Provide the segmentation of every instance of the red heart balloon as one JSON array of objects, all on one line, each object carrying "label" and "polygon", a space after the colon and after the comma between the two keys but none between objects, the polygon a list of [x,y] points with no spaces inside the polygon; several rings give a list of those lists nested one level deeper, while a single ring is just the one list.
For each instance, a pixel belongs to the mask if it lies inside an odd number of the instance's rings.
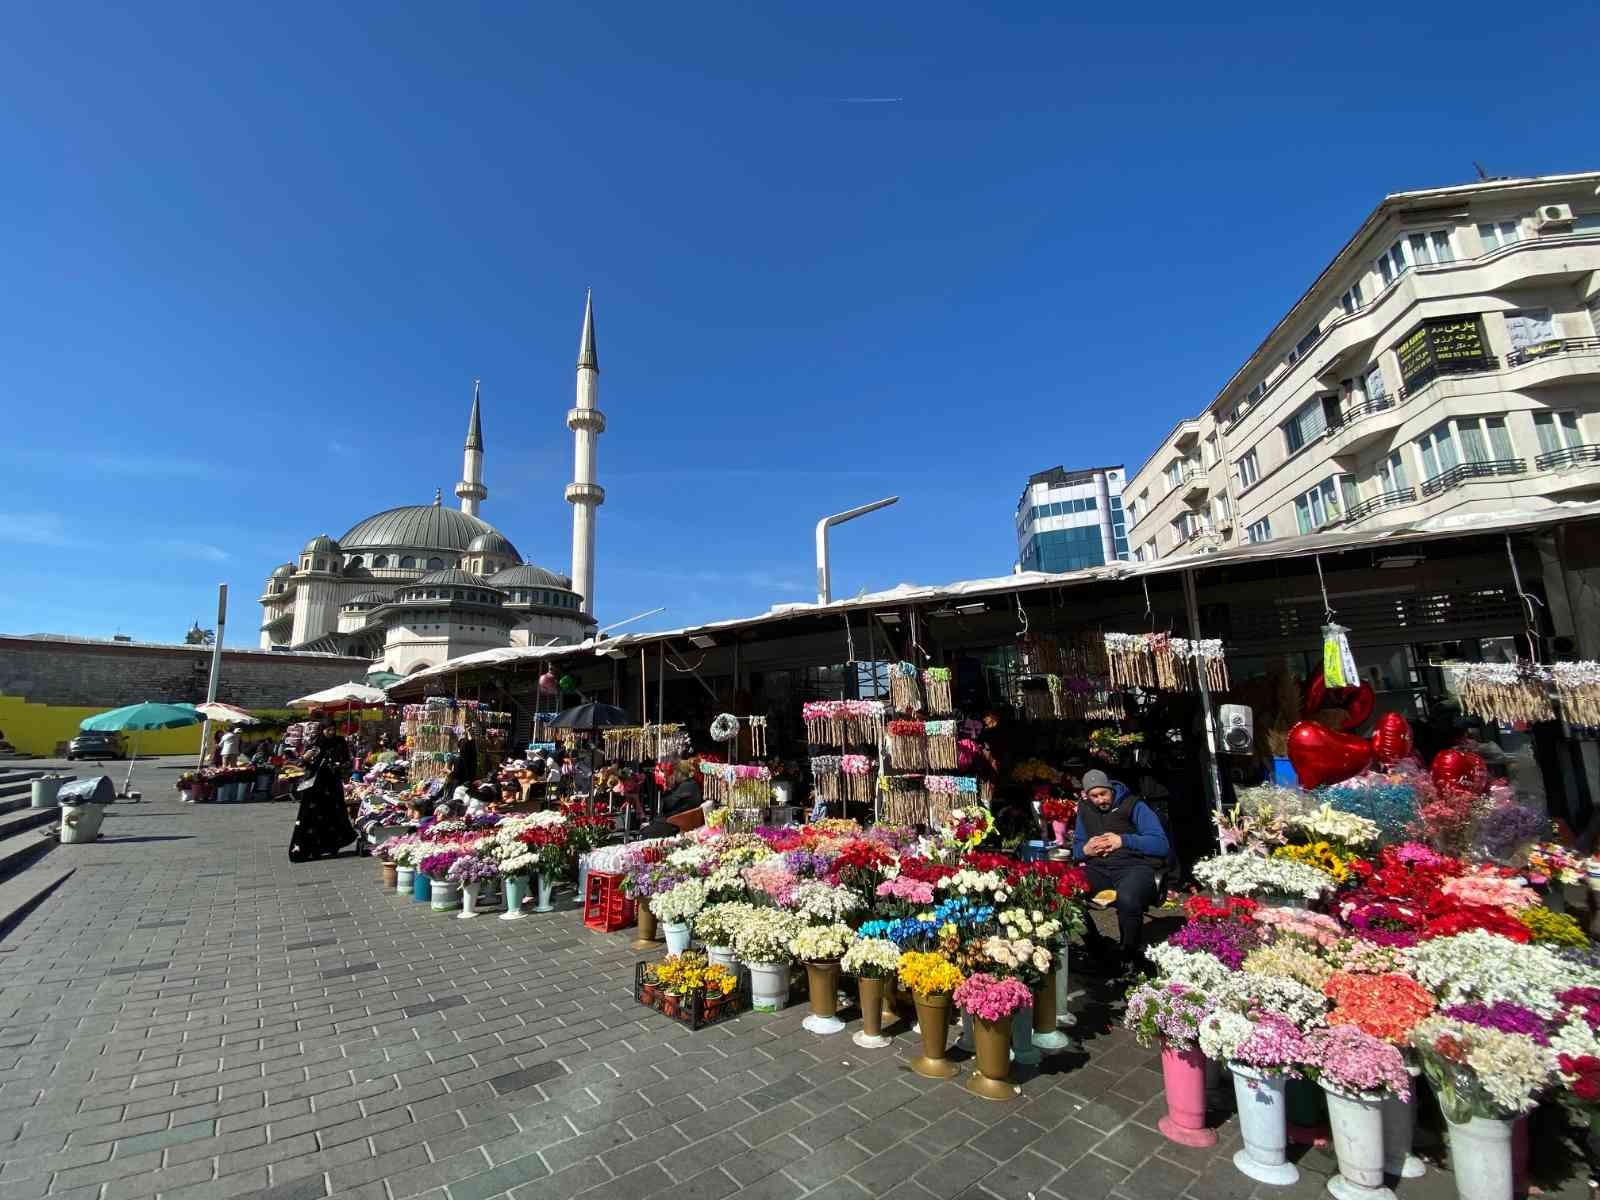
[{"label": "red heart balloon", "polygon": [[1288,756],[1295,769],[1301,787],[1309,789],[1347,779],[1366,768],[1372,759],[1372,748],[1367,739],[1330,730],[1313,722],[1301,721],[1288,732]]},{"label": "red heart balloon", "polygon": [[1408,721],[1398,713],[1390,712],[1380,716],[1371,737],[1371,744],[1375,760],[1383,767],[1390,767],[1409,754],[1413,748],[1414,742],[1413,733]]},{"label": "red heart balloon", "polygon": [[1438,752],[1431,765],[1431,775],[1434,783],[1442,791],[1457,791],[1480,795],[1488,790],[1489,776],[1486,761],[1476,753],[1450,748]]},{"label": "red heart balloon", "polygon": [[1353,729],[1364,723],[1371,714],[1375,704],[1375,695],[1370,685],[1366,683],[1353,687],[1331,689],[1327,687],[1323,671],[1319,667],[1309,682],[1303,704],[1303,711],[1308,714],[1315,713],[1325,706],[1347,709],[1347,714],[1342,727],[1347,730]]}]

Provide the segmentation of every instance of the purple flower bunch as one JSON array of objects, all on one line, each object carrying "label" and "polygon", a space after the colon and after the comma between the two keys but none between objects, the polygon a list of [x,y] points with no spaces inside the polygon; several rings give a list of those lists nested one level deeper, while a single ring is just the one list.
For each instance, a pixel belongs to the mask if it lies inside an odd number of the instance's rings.
[{"label": "purple flower bunch", "polygon": [[462,885],[479,884],[499,878],[500,872],[498,864],[493,860],[469,853],[458,858],[448,868],[446,877],[450,882]]},{"label": "purple flower bunch", "polygon": [[1509,1001],[1497,1000],[1489,1004],[1474,1002],[1452,1006],[1444,1010],[1445,1016],[1470,1024],[1528,1037],[1542,1046],[1550,1043],[1550,1027],[1546,1020],[1530,1009]]},{"label": "purple flower bunch", "polygon": [[1230,921],[1190,921],[1169,937],[1168,943],[1187,951],[1209,953],[1233,970],[1239,970],[1247,954],[1261,944],[1259,933],[1255,928],[1242,922]]},{"label": "purple flower bunch", "polygon": [[1261,1012],[1253,1018],[1253,1032],[1236,1048],[1234,1060],[1250,1066],[1273,1070],[1296,1067],[1304,1060],[1307,1050],[1305,1039],[1299,1028],[1287,1018],[1275,1013]]},{"label": "purple flower bunch", "polygon": [[824,879],[828,876],[836,856],[802,848],[788,851],[781,856],[790,873],[797,879]]},{"label": "purple flower bunch", "polygon": [[455,861],[464,856],[460,850],[444,850],[429,855],[421,859],[416,868],[432,880],[445,880],[448,872]]},{"label": "purple flower bunch", "polygon": [[1493,806],[1478,823],[1478,839],[1485,851],[1494,859],[1504,859],[1519,847],[1547,836],[1549,829],[1549,819],[1529,807],[1513,802]]},{"label": "purple flower bunch", "polygon": [[1196,1044],[1200,1024],[1212,1010],[1212,1004],[1203,993],[1178,983],[1159,984],[1147,982],[1137,986],[1127,994],[1123,1025],[1135,1034],[1136,1041],[1148,1048],[1168,1047],[1179,1050],[1192,1049]]}]

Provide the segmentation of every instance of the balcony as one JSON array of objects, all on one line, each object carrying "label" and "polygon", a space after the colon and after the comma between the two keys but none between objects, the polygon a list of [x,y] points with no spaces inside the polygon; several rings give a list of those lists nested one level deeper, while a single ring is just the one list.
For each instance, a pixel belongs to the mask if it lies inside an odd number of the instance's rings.
[{"label": "balcony", "polygon": [[1587,382],[1600,379],[1600,337],[1556,339],[1512,350],[1506,356],[1507,386],[1525,389],[1542,386]]},{"label": "balcony", "polygon": [[1402,402],[1420,393],[1440,379],[1448,376],[1478,374],[1496,371],[1500,365],[1499,359],[1491,354],[1477,358],[1465,359],[1459,361],[1433,364],[1399,389],[1398,396]]},{"label": "balcony", "polygon": [[1404,415],[1401,410],[1411,398],[1403,394],[1398,398],[1384,395],[1344,408],[1337,424],[1331,424],[1324,435],[1331,454],[1338,455],[1353,453],[1392,433],[1403,421]]},{"label": "balcony", "polygon": [[1600,463],[1600,444],[1586,444],[1542,453],[1536,457],[1535,464],[1537,470],[1564,469],[1582,465],[1589,465]]},{"label": "balcony", "polygon": [[1180,421],[1175,431],[1174,442],[1174,447],[1181,451],[1196,444],[1199,438],[1200,430],[1200,423],[1198,419],[1192,418]]},{"label": "balcony", "polygon": [[1422,485],[1422,494],[1424,498],[1435,496],[1473,479],[1493,477],[1523,475],[1526,471],[1526,460],[1521,458],[1505,459],[1462,463],[1427,480]]},{"label": "balcony", "polygon": [[1190,470],[1185,472],[1180,489],[1184,502],[1191,506],[1204,501],[1209,494],[1209,480],[1207,472],[1200,470]]},{"label": "balcony", "polygon": [[1411,503],[1417,499],[1415,489],[1408,487],[1383,493],[1350,507],[1345,514],[1345,521],[1352,524],[1360,521],[1382,510]]}]

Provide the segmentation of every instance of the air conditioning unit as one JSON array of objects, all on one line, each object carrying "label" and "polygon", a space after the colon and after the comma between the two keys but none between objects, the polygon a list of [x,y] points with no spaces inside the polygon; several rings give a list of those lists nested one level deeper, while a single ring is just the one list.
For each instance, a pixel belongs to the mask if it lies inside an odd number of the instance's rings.
[{"label": "air conditioning unit", "polygon": [[1574,221],[1574,215],[1571,206],[1566,204],[1549,204],[1539,206],[1535,212],[1535,227],[1540,230],[1571,225]]},{"label": "air conditioning unit", "polygon": [[1225,517],[1219,519],[1217,523],[1217,528],[1220,533],[1228,533],[1232,531],[1234,522],[1231,518]]}]

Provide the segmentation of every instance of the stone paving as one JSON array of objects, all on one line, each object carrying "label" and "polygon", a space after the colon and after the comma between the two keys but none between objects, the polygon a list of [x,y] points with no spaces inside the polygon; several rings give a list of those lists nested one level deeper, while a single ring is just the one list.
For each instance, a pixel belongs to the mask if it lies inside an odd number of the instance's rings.
[{"label": "stone paving", "polygon": [[[45,861],[77,872],[0,946],[0,1200],[240,1197],[465,1200],[568,1200],[863,1198],[906,1200],[1081,1200],[1321,1195],[1335,1162],[1325,1148],[1305,1152],[1296,1188],[1259,1187],[1232,1169],[1237,1123],[1225,1119],[1215,1151],[1171,1146],[1153,1128],[1163,1109],[1158,1061],[1113,1027],[1092,995],[1080,1000],[1082,1046],[1023,1074],[1017,1101],[995,1104],[909,1072],[917,1039],[902,1025],[891,1049],[871,1052],[802,1031],[803,1001],[775,1016],[749,1015],[696,1033],[632,1003],[629,936],[588,932],[573,908],[516,922],[456,920],[380,889],[373,861],[348,857],[293,867],[285,856],[291,805],[183,806],[169,798],[175,762],[140,764],[147,804],[114,806],[100,843],[56,849]],[[1535,1174],[1567,1195],[1583,1195],[1585,1176],[1556,1139],[1541,1139]],[[1427,1177],[1396,1186],[1402,1200],[1454,1196],[1450,1175],[1432,1167]]]}]

